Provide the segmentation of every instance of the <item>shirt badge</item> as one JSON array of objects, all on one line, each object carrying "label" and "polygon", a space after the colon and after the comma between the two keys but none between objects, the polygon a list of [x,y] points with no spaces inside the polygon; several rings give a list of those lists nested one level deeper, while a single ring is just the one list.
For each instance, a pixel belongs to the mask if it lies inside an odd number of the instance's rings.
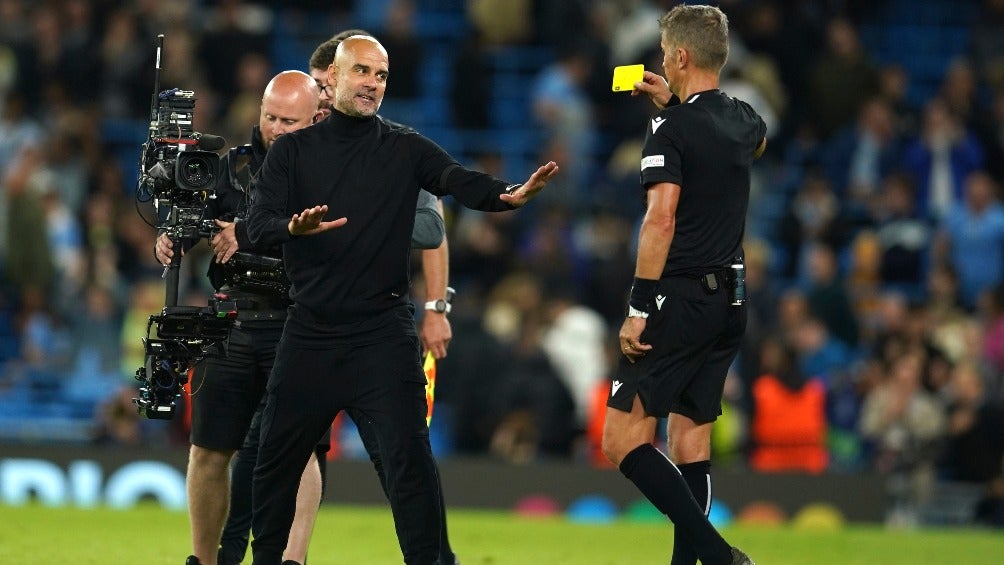
[{"label": "shirt badge", "polygon": [[647,156],[641,159],[641,170],[651,167],[663,167],[665,164],[665,155],[650,155],[652,156]]}]

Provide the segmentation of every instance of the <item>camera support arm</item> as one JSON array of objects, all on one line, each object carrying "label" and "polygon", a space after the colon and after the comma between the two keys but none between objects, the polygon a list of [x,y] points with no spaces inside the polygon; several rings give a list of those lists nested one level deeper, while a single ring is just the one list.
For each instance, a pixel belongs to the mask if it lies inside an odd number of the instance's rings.
[{"label": "camera support arm", "polygon": [[[165,306],[176,306],[178,302],[180,271],[183,240],[174,229],[168,229],[166,233],[172,244],[172,247],[175,251],[172,256],[170,262],[164,269],[162,276],[165,280]],[[171,228],[178,225],[178,211],[176,207],[172,206],[169,213],[168,224]]]}]

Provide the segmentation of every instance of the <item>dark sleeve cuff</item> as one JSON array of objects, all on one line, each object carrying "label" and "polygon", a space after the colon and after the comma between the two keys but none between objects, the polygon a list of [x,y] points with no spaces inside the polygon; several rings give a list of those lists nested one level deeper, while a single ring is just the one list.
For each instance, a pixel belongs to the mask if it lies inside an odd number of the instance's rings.
[{"label": "dark sleeve cuff", "polygon": [[235,223],[235,235],[238,245],[238,249],[243,250],[249,250],[253,248],[253,245],[248,235],[246,222],[242,220],[237,220]]}]

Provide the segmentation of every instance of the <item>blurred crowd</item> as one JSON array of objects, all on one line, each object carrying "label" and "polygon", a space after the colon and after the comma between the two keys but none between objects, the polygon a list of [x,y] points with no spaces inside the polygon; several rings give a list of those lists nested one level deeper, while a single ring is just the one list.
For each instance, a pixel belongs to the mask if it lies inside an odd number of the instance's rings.
[{"label": "blurred crowd", "polygon": [[[196,130],[224,134],[233,145],[246,142],[266,81],[279,70],[305,67],[312,47],[343,28],[364,26],[388,47],[392,73],[382,114],[414,124],[468,165],[509,178],[524,178],[532,162],[557,160],[563,173],[532,206],[515,214],[482,214],[447,203],[451,285],[459,291],[450,317],[455,337],[439,371],[433,432],[440,454],[488,454],[517,463],[555,457],[602,465],[598,444],[611,367],[617,362],[616,337],[634,268],[633,242],[645,200],[637,181],[640,151],[651,103],[609,89],[612,66],[636,62],[661,73],[657,18],[675,3],[668,0],[379,0],[296,0],[274,5],[247,1],[0,0],[0,417],[6,441],[46,438],[22,434],[49,421],[81,430],[51,437],[120,444],[186,442],[183,417],[169,424],[141,420],[130,405],[147,319],[165,303],[161,269],[153,257],[152,209],[135,201],[135,165],[148,120],[156,33],[167,35],[163,86],[197,91]],[[1004,523],[1004,49],[1004,0],[905,2],[733,0],[718,3],[731,19],[732,45],[721,88],[753,104],[768,124],[768,152],[756,167],[745,246],[750,315],[745,344],[726,385],[726,401],[714,440],[716,465],[745,465],[767,472],[878,471],[889,477],[897,519],[912,520],[944,480],[978,485],[982,520]],[[186,254],[181,288],[184,303],[206,305],[208,248]]]}]

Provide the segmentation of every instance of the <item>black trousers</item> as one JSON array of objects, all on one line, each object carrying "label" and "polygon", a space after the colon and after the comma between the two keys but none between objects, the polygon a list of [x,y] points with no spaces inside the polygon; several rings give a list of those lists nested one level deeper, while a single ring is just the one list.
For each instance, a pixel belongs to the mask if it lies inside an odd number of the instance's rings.
[{"label": "black trousers", "polygon": [[[231,469],[230,505],[226,523],[222,533],[218,561],[218,565],[239,565],[245,557],[249,543],[252,524],[252,490],[253,472],[259,452],[261,419],[265,404],[264,396],[259,408],[254,416],[243,445],[234,458]],[[321,473],[322,494],[326,483],[324,458],[330,449],[330,430],[328,430],[317,443],[315,450]],[[385,481],[380,471],[381,483]]]},{"label": "black trousers", "polygon": [[280,565],[294,513],[297,488],[303,468],[319,438],[341,409],[353,408],[372,422],[386,476],[386,484],[399,542],[406,564],[432,565],[438,560],[442,522],[437,471],[432,455],[426,422],[425,377],[421,364],[419,341],[416,335],[400,335],[365,344],[356,344],[335,338],[321,348],[315,340],[306,340],[290,335],[289,325],[279,345],[274,368],[268,384],[266,407],[262,415],[261,439],[253,487],[254,565]]}]

